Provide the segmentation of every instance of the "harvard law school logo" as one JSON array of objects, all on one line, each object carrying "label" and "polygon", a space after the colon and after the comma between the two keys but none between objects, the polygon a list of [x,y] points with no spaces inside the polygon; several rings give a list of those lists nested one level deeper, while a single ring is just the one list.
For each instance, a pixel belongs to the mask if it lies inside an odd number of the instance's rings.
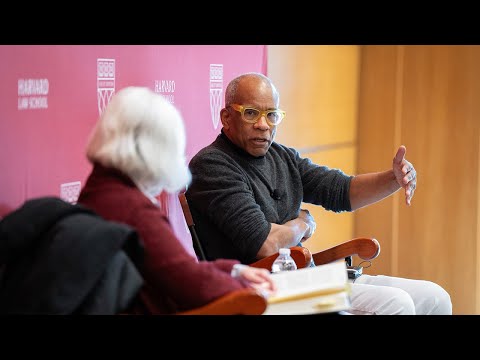
[{"label": "harvard law school logo", "polygon": [[80,193],[81,187],[81,183],[80,181],[77,181],[73,182],[60,184],[60,198],[67,202],[71,203],[72,204],[76,204]]},{"label": "harvard law school logo", "polygon": [[49,82],[48,78],[19,78],[18,81],[18,110],[37,109],[48,109]]},{"label": "harvard law school logo", "polygon": [[174,104],[175,103],[174,98],[175,89],[176,85],[174,80],[155,80],[154,85],[154,92],[161,94],[164,98],[172,104]]},{"label": "harvard law school logo", "polygon": [[222,107],[223,78],[223,64],[210,64],[210,104],[211,116],[214,128],[217,129],[219,123],[220,117],[220,111]]},{"label": "harvard law school logo", "polygon": [[98,105],[99,115],[101,115],[113,95],[115,91],[115,59],[103,59],[99,58],[97,61],[97,99]]}]

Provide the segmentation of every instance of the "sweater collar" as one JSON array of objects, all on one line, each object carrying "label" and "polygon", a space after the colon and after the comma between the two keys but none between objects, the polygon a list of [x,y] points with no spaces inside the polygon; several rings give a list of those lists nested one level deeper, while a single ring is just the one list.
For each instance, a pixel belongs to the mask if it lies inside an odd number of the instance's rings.
[{"label": "sweater collar", "polygon": [[145,189],[143,187],[141,184],[137,184],[127,175],[121,171],[117,169],[110,167],[106,167],[96,161],[94,164],[94,169],[95,173],[103,177],[112,178],[119,180],[125,184],[130,187],[135,187],[139,189],[154,205],[159,205],[158,200]]}]

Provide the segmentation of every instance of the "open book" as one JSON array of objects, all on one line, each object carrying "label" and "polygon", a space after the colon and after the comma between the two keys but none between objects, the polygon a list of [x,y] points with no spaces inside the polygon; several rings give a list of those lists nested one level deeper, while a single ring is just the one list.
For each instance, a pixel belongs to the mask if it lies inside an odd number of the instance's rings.
[{"label": "open book", "polygon": [[329,264],[299,269],[294,271],[288,271],[272,274],[272,276],[277,286],[278,290],[276,294],[268,299],[268,307],[264,314],[307,314],[333,312],[344,310],[348,310],[350,306],[349,291],[349,286],[345,261],[341,260]]}]

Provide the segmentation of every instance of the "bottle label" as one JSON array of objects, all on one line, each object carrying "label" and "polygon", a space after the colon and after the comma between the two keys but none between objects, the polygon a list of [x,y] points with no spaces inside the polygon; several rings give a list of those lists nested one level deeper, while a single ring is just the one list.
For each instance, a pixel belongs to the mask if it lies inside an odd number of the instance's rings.
[{"label": "bottle label", "polygon": [[272,267],[272,273],[276,273],[281,271],[279,264],[273,264]]},{"label": "bottle label", "polygon": [[275,261],[272,265],[272,270],[271,268],[272,273],[276,273],[282,271],[289,271],[298,269],[293,259],[289,260],[290,259],[284,259],[281,261]]}]

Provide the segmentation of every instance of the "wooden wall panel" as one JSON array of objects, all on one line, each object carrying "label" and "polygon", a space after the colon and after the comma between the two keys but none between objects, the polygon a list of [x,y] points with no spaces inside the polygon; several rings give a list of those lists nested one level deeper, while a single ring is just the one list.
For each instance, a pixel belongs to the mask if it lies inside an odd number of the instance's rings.
[{"label": "wooden wall panel", "polygon": [[413,46],[405,48],[404,67],[404,87],[401,130],[403,141],[408,144],[418,173],[418,188],[414,204],[410,210],[400,206],[399,217],[399,263],[399,275],[431,279],[442,285],[451,293],[456,313],[473,313],[478,295],[478,280],[476,276],[476,268],[479,260],[476,253],[477,237],[478,186],[480,99],[479,85],[480,81],[480,48],[463,46]]},{"label": "wooden wall panel", "polygon": [[287,117],[277,130],[277,141],[298,148],[316,147],[323,144],[351,143],[356,137],[356,132],[358,77],[359,46],[286,46],[268,46],[268,74],[279,90],[281,107],[287,112]]},{"label": "wooden wall panel", "polygon": [[[362,49],[360,71],[359,111],[357,166],[357,174],[386,170],[392,166],[392,160],[396,150],[394,142],[395,134],[395,129],[397,82],[397,46],[368,46]],[[394,237],[392,212],[394,202],[398,200],[393,196],[370,206],[357,210],[354,217],[355,221],[354,232],[354,237],[375,237],[381,245],[381,253],[370,270],[371,273],[392,275],[395,257],[392,256]]]},{"label": "wooden wall panel", "polygon": [[390,163],[396,147],[401,143],[407,146],[407,158],[416,166],[418,177],[418,187],[410,208],[404,204],[403,192],[372,206],[355,212],[355,236],[376,230],[381,234],[382,254],[375,265],[380,265],[386,274],[434,281],[443,286],[452,296],[454,314],[480,314],[479,276],[480,270],[478,223],[479,189],[479,180],[480,58],[480,46],[364,46],[361,51],[361,70],[359,100],[358,171],[363,172],[383,168]]}]

